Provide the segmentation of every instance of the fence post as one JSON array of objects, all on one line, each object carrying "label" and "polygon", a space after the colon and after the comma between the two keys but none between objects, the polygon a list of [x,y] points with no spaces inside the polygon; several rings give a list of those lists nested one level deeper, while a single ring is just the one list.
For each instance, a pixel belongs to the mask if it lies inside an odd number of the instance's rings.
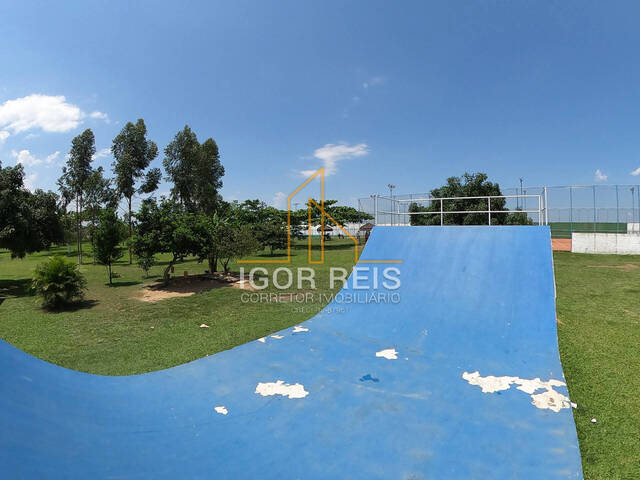
[{"label": "fence post", "polygon": [[594,217],[593,224],[593,230],[595,234],[596,232],[596,224],[597,220],[596,205],[596,192],[595,185],[592,186],[593,196],[593,219]]},{"label": "fence post", "polygon": [[618,185],[616,185],[616,233],[619,233],[619,204],[618,189]]},{"label": "fence post", "polygon": [[547,188],[545,185],[544,190],[544,197],[545,217],[545,225],[547,225],[549,224],[548,217],[548,195]]},{"label": "fence post", "polygon": [[441,197],[440,202],[440,225],[443,226],[443,200]]},{"label": "fence post", "polygon": [[490,195],[487,200],[488,200],[488,225],[491,226],[491,206],[490,202],[491,198]]},{"label": "fence post", "polygon": [[538,195],[538,225],[541,226],[543,225],[542,212],[542,196],[540,195]]},{"label": "fence post", "polygon": [[573,227],[573,202],[572,195],[573,187],[571,186],[569,187],[570,197],[570,236],[572,239]]},{"label": "fence post", "polygon": [[374,197],[374,221],[375,225],[378,225],[378,195],[376,194],[372,197]]}]

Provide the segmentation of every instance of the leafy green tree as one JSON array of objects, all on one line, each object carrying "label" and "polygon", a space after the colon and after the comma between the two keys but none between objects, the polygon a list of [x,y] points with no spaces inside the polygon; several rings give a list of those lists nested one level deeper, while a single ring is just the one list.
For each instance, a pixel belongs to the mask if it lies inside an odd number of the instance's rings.
[{"label": "leafy green tree", "polygon": [[164,281],[168,280],[171,269],[178,261],[182,261],[187,255],[199,255],[202,241],[196,228],[195,215],[185,211],[184,207],[172,200],[162,200],[159,205],[154,198],[143,200],[140,210],[137,215],[138,223],[138,228],[132,239],[133,252],[139,257],[146,257],[161,253],[169,253],[172,257],[165,269],[163,275]]},{"label": "leafy green tree", "polygon": [[163,162],[168,178],[173,184],[171,192],[173,198],[183,205],[188,212],[211,214],[216,211],[221,200],[218,192],[222,186],[222,178],[224,174],[224,168],[221,164],[219,150],[215,141],[211,138],[200,144],[195,133],[191,130],[189,126],[185,126],[183,130],[177,133],[172,141],[166,147]]},{"label": "leafy green tree", "polygon": [[57,196],[52,192],[45,192],[41,190],[31,193],[24,186],[24,171],[21,165],[3,168],[0,163],[0,248],[6,248],[11,252],[11,256],[21,258],[27,253],[47,249],[53,243],[63,241],[63,230],[60,220],[60,212],[57,205]]},{"label": "leafy green tree", "polygon": [[197,254],[200,261],[208,261],[208,270],[212,273],[217,271],[218,267],[218,262],[222,255],[221,248],[220,238],[224,237],[224,232],[228,226],[229,217],[219,216],[217,212],[211,216],[202,214],[198,215],[195,220],[195,225],[196,237],[199,241],[199,245],[197,249]]},{"label": "leafy green tree", "polygon": [[228,216],[221,216],[216,212],[213,216],[199,215],[196,219],[196,225],[194,229],[194,238],[199,239],[200,243],[198,254],[200,261],[207,260],[210,272],[216,272],[220,261],[226,274],[229,270],[228,265],[232,259],[247,255],[261,249],[260,242],[256,239],[255,231],[248,225],[241,225],[233,215],[233,209],[227,212]]},{"label": "leafy green tree", "polygon": [[515,212],[507,214],[505,221],[505,225],[534,225],[534,222],[530,219],[526,213],[517,210]]},{"label": "leafy green tree", "polygon": [[[89,221],[89,236],[92,248],[95,252],[95,232],[98,222],[98,218],[101,214],[104,208],[116,209],[118,201],[117,193],[111,186],[111,180],[104,177],[104,171],[102,167],[98,167],[92,171],[86,183],[84,201],[85,205],[84,214],[85,218]],[[96,260],[94,256],[94,265]]]},{"label": "leafy green tree", "polygon": [[[338,201],[333,199],[324,201],[324,210],[337,222],[343,226],[348,223],[358,223],[367,220],[373,219],[373,216],[365,212],[359,211],[352,207],[337,205]],[[315,204],[311,203],[312,224],[321,224],[321,213],[319,208]],[[307,209],[296,211],[297,215],[304,217],[304,221],[308,222],[308,214]],[[325,224],[333,223],[325,217]],[[313,200],[320,206],[320,200]]]},{"label": "leafy green tree", "polygon": [[[432,198],[473,197],[482,196],[498,196],[502,195],[498,184],[488,181],[488,176],[483,173],[465,173],[460,177],[451,177],[447,179],[447,185],[431,190],[430,194]],[[483,225],[488,224],[488,213],[446,213],[448,212],[480,210],[485,212],[488,208],[487,199],[475,199],[445,200],[443,204],[443,224],[448,225]],[[440,215],[436,214],[410,215],[412,225],[440,225]],[[429,207],[414,203],[409,204],[409,212],[440,212],[440,202],[434,202]],[[506,209],[506,200],[502,198],[491,199],[491,210],[498,211]],[[507,213],[496,213],[491,215],[491,223],[495,225],[504,224]]]},{"label": "leafy green tree", "polygon": [[275,250],[286,250],[288,243],[288,236],[287,225],[281,222],[274,221],[259,226],[257,229],[257,238],[263,247],[269,248],[271,256]]},{"label": "leafy green tree", "polygon": [[100,213],[98,225],[94,233],[94,256],[99,263],[107,266],[109,279],[109,284],[112,285],[112,265],[124,255],[124,249],[120,246],[123,239],[123,225],[116,215],[115,210],[108,208]]},{"label": "leafy green tree", "polygon": [[[153,141],[147,140],[147,130],[143,119],[138,119],[135,125],[129,121],[118,135],[114,138],[111,150],[115,160],[113,164],[117,191],[120,197],[126,198],[128,206],[128,217],[129,237],[131,237],[133,228],[132,221],[132,200],[135,193],[151,193],[156,190],[161,179],[161,171],[157,167],[146,171],[152,161],[157,157],[158,151],[157,145]],[[129,263],[132,264],[132,250],[129,246]],[[140,179],[144,179],[141,185],[137,186]]]},{"label": "leafy green tree", "polygon": [[83,208],[83,196],[86,190],[88,180],[92,172],[91,163],[96,150],[95,147],[95,138],[93,133],[89,128],[81,134],[75,137],[72,141],[72,145],[66,165],[62,171],[62,176],[59,178],[58,183],[61,193],[66,203],[74,200],[76,209],[76,225],[78,256],[78,263],[82,265],[81,215]]},{"label": "leafy green tree", "polygon": [[154,255],[143,251],[142,256],[138,256],[137,262],[139,267],[143,270],[145,279],[149,277],[150,269],[155,265],[156,261]]},{"label": "leafy green tree", "polygon": [[32,280],[32,289],[42,300],[42,307],[50,309],[60,309],[74,301],[83,297],[83,293],[86,287],[86,281],[80,272],[77,265],[61,256],[56,256],[38,265],[35,270],[34,276]]},{"label": "leafy green tree", "polygon": [[252,229],[248,226],[234,225],[227,225],[218,232],[219,257],[225,274],[229,273],[229,265],[230,261],[254,253],[262,248]]}]

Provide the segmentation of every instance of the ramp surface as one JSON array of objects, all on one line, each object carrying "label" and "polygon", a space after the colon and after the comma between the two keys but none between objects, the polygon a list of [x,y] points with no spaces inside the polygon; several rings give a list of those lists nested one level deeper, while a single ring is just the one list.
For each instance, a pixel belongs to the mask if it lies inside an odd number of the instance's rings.
[{"label": "ramp surface", "polygon": [[[550,234],[547,227],[375,227],[361,259],[401,259],[399,303],[346,303],[344,295],[299,328],[280,331],[281,339],[271,337],[167,370],[129,377],[107,377],[86,374],[51,365],[0,341],[0,468],[3,478],[234,479],[569,479],[582,478],[578,445],[557,348]],[[363,285],[373,286],[372,270],[390,265],[360,263],[371,272]]]}]

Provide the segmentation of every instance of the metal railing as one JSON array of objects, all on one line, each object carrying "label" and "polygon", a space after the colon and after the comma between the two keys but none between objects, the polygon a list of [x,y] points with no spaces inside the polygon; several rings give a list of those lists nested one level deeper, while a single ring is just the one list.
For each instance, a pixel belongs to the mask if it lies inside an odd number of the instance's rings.
[{"label": "metal railing", "polygon": [[[411,215],[440,215],[440,225],[444,225],[445,216],[451,214],[487,214],[488,225],[492,225],[492,214],[505,214],[522,213],[528,216],[536,214],[538,226],[547,224],[548,216],[543,195],[533,194],[515,194],[513,195],[479,196],[461,197],[419,197],[403,198],[374,195],[370,198],[374,200],[373,213],[376,225],[381,224],[380,219],[381,215],[388,215],[391,219],[391,225],[407,225],[411,223],[395,221],[395,217],[410,219]],[[491,201],[497,199],[515,199],[524,204],[527,198],[537,199],[537,209],[518,208],[514,210],[492,209]],[[445,210],[445,202],[450,201],[461,202],[468,200],[486,200],[486,210]],[[413,204],[420,204],[425,202],[429,207],[435,203],[439,205],[439,210],[421,211],[410,212],[403,206]],[[380,209],[379,204],[380,200],[391,202],[391,210]]]}]

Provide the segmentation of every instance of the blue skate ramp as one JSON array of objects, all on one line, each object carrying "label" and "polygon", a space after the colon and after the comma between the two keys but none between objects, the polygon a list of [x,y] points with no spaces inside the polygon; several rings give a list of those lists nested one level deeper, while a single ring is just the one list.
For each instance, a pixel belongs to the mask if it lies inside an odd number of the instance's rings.
[{"label": "blue skate ramp", "polygon": [[[360,259],[358,285],[371,288],[353,290],[353,281],[324,310],[301,326],[168,370],[126,377],[106,377],[77,372],[46,363],[0,341],[0,477],[10,479],[367,479],[580,479],[582,475],[576,431],[557,349],[553,270],[549,230],[545,227],[375,227]],[[401,284],[396,290],[384,290],[384,268],[397,267]],[[402,259],[400,264],[366,263],[386,259]]]}]

